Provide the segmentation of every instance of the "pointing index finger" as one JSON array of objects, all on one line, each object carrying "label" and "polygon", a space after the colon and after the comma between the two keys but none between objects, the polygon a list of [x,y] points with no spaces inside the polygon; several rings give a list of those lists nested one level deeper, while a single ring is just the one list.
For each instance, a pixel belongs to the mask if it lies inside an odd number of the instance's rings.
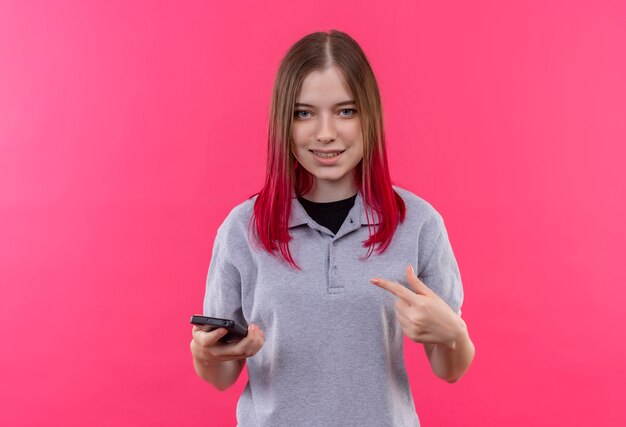
[{"label": "pointing index finger", "polygon": [[402,299],[408,302],[415,298],[415,293],[398,283],[390,281],[385,279],[377,278],[372,278],[370,281],[371,283],[392,293]]}]

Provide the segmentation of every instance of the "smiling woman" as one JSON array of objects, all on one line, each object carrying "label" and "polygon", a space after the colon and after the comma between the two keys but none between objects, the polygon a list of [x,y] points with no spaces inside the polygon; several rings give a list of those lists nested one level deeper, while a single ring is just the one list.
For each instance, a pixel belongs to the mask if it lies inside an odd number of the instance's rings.
[{"label": "smiling woman", "polygon": [[220,329],[208,333],[194,327],[191,349],[197,374],[221,391],[231,387],[247,363],[249,380],[236,407],[239,427],[312,425],[319,426],[419,426],[403,357],[404,336],[423,346],[435,375],[449,382],[457,381],[469,367],[475,351],[460,313],[463,290],[459,271],[441,215],[430,204],[413,193],[392,184],[387,164],[381,103],[376,79],[361,47],[347,34],[333,30],[306,35],[292,46],[281,63],[274,86],[269,128],[266,180],[262,189],[232,210],[217,231],[206,283],[204,314],[248,324],[248,335],[237,344],[220,344]]},{"label": "smiling woman", "polygon": [[344,108],[349,106],[357,107],[339,69],[335,65],[322,70],[312,71],[304,80],[298,96],[292,129],[292,153],[299,163],[307,172],[316,177],[313,187],[308,193],[301,196],[315,202],[327,202],[348,198],[355,194],[358,190],[353,174],[353,170],[363,158],[363,138],[360,121],[356,108]]}]

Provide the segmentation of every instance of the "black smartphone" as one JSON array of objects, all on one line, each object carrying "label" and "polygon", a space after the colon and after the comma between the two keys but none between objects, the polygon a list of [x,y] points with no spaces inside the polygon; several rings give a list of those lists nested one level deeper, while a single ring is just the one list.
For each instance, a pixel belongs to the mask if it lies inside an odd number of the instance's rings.
[{"label": "black smartphone", "polygon": [[229,332],[221,338],[218,342],[225,343],[235,343],[247,336],[248,331],[246,327],[232,320],[205,316],[201,315],[192,315],[190,322],[191,323],[200,327],[207,332],[220,328],[226,328]]}]

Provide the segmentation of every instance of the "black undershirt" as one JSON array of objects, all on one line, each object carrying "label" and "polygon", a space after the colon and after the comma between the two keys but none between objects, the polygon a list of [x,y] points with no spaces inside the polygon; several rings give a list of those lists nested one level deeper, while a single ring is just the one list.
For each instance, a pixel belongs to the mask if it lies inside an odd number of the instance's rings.
[{"label": "black undershirt", "polygon": [[298,196],[298,199],[301,204],[310,217],[317,223],[329,229],[335,234],[338,232],[349,212],[354,205],[356,199],[356,195],[349,198],[337,201],[321,203],[319,202],[313,202]]}]

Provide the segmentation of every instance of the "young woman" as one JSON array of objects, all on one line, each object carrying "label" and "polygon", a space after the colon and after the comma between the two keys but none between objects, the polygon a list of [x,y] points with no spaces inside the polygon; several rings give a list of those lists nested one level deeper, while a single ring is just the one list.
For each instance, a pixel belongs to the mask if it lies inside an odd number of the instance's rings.
[{"label": "young woman", "polygon": [[460,314],[463,292],[460,274],[441,215],[425,200],[391,183],[387,162],[380,96],[375,77],[360,46],[345,33],[332,30],[307,35],[291,47],[281,63],[274,87],[269,130],[266,180],[262,190],[232,210],[217,231],[207,277],[204,315],[231,319],[248,326],[248,337],[235,344],[219,344],[224,328],[206,332],[194,326],[191,347],[196,374],[220,390],[228,389],[237,379],[247,361],[249,379],[237,405],[238,426],[419,426],[403,359],[403,336],[423,345],[434,374],[450,383],[459,379],[470,366],[475,350]]}]

